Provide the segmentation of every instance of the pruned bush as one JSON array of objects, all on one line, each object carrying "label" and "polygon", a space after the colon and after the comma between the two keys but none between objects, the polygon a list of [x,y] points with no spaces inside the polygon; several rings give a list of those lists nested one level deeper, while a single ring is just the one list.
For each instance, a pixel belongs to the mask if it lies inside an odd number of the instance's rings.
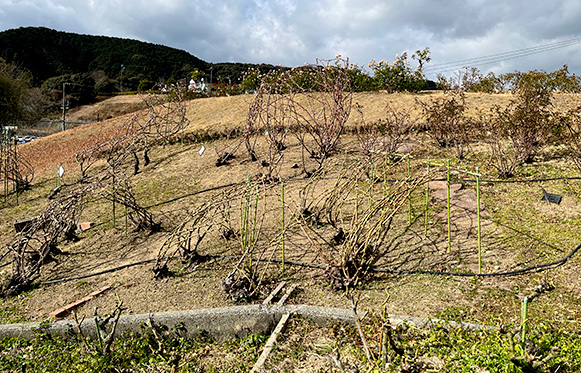
[{"label": "pruned bush", "polygon": [[[348,60],[338,57],[334,60],[326,61],[317,61],[317,65],[300,66],[284,72],[267,74],[262,78],[261,85],[249,110],[247,124],[244,133],[244,140],[250,159],[254,161],[261,159],[269,178],[275,177],[276,170],[281,161],[287,134],[292,132],[300,143],[304,152],[318,163],[320,167],[336,150],[351,110],[352,98],[352,91],[348,71],[350,67]],[[256,154],[256,137],[265,134],[269,145],[264,154]],[[303,167],[306,173],[311,174],[306,169],[305,160],[303,155]]]},{"label": "pruned bush", "polygon": [[[414,108],[413,106],[406,109],[399,109],[389,102],[385,108],[385,117],[374,123],[368,124],[364,122],[358,130],[358,137],[362,148],[365,154],[369,156],[376,154],[383,154],[391,158],[397,157],[398,150],[403,143],[412,133],[416,127],[416,122],[412,115]],[[359,106],[355,106],[359,109]]]},{"label": "pruned bush", "polygon": [[29,188],[34,176],[34,169],[28,161],[20,155],[14,140],[14,130],[10,127],[0,126],[0,181],[3,187],[4,197],[8,195],[11,182],[13,184],[15,193],[19,193]]},{"label": "pruned bush", "polygon": [[199,248],[205,237],[218,224],[213,220],[217,209],[217,202],[211,201],[204,204],[188,215],[168,236],[160,248],[155,265],[153,269],[155,279],[166,277],[175,272],[175,269],[170,268],[170,263],[178,259],[181,263],[184,269],[188,269],[205,260],[206,256],[200,253]]},{"label": "pruned bush", "polygon": [[570,110],[561,116],[559,120],[563,128],[561,135],[562,143],[568,148],[570,157],[581,173],[581,106],[578,107]]},{"label": "pruned bush", "polygon": [[436,143],[439,147],[446,148],[453,148],[458,159],[463,159],[469,150],[474,123],[472,120],[465,115],[466,106],[465,99],[465,92],[456,90],[448,92],[444,97],[433,99],[428,102],[419,102],[423,110],[423,117],[426,123],[427,133]]},{"label": "pruned bush", "polygon": [[[423,181],[423,177],[410,176],[404,179],[390,183],[374,183],[372,179],[364,183],[365,175],[369,174],[368,164],[347,166],[343,174],[338,177],[336,183],[326,193],[322,193],[316,202],[316,206],[310,205],[309,214],[304,211],[296,211],[294,215],[301,229],[319,256],[325,260],[330,268],[325,272],[329,283],[338,290],[356,286],[363,282],[377,262],[389,255],[391,247],[389,243],[392,236],[392,225],[400,208],[404,206],[410,195]],[[375,171],[380,178],[387,176],[399,163],[393,163]],[[318,218],[314,225],[311,218],[315,213]],[[334,227],[330,232],[329,227]]]},{"label": "pruned bush", "polygon": [[297,90],[291,106],[292,122],[297,128],[294,134],[310,157],[316,160],[320,168],[329,156],[336,151],[346,123],[350,115],[352,100],[352,92],[349,77],[347,72],[349,61],[339,58],[333,61],[319,61],[317,66],[305,68],[297,68],[290,71],[288,77],[291,81],[290,87]]},{"label": "pruned bush", "polygon": [[140,165],[137,153],[142,152],[145,166],[150,162],[148,154],[150,146],[156,143],[168,144],[188,125],[185,91],[177,87],[173,87],[169,94],[163,96],[157,95],[143,95],[142,99],[147,107],[147,111],[139,112],[131,116],[117,132],[110,138],[103,142],[87,148],[76,154],[75,159],[80,167],[82,180],[87,177],[89,169],[99,160],[105,160],[109,166],[116,169],[133,161],[133,166],[128,169],[135,175],[139,170]]},{"label": "pruned bush", "polygon": [[[262,83],[248,112],[246,128],[244,134],[244,139],[249,156],[252,161],[261,159],[261,163],[265,170],[267,179],[276,179],[278,175],[278,170],[282,160],[282,155],[286,147],[286,137],[292,127],[292,114],[294,91],[287,86],[289,82],[286,74],[281,75],[270,73],[263,77]],[[259,156],[256,152],[256,142],[259,135],[265,135],[268,145],[266,150]]]},{"label": "pruned bush", "polygon": [[12,273],[0,287],[0,296],[6,296],[15,295],[27,289],[39,277],[42,266],[61,251],[56,246],[64,240],[74,240],[78,221],[87,201],[87,197],[91,190],[92,186],[85,186],[61,197],[49,204],[39,216],[35,218],[30,226],[16,236],[8,246],[8,250],[12,257]]},{"label": "pruned bush", "polygon": [[494,107],[491,114],[486,120],[490,126],[487,137],[487,141],[491,149],[491,156],[490,165],[498,171],[499,177],[506,178],[513,176],[517,166],[527,163],[532,163],[541,150],[557,138],[560,132],[561,121],[552,108],[551,100],[552,96],[551,88],[544,84],[543,73],[532,72],[520,77],[518,90],[516,90],[517,96],[507,108]]}]

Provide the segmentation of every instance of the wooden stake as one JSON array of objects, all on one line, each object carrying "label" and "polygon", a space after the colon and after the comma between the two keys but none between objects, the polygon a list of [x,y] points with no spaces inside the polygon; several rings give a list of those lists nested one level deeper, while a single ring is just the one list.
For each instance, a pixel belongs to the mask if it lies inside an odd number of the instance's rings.
[{"label": "wooden stake", "polygon": [[256,372],[260,372],[269,356],[276,342],[278,336],[282,331],[288,320],[290,316],[290,313],[284,313],[277,325],[275,329],[266,343],[264,348],[259,358],[253,367],[250,373]]}]

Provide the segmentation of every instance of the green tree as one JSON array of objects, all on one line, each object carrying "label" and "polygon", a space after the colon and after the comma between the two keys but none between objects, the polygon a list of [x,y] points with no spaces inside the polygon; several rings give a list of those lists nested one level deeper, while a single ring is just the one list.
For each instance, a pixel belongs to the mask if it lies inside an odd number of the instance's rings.
[{"label": "green tree", "polygon": [[26,73],[19,69],[13,64],[8,64],[5,60],[0,58],[0,125],[9,124],[20,119],[24,111],[24,100],[27,91],[30,86],[30,76]]},{"label": "green tree", "polygon": [[155,84],[156,83],[151,80],[147,79],[143,79],[139,82],[138,91],[141,92],[142,92],[150,90],[154,88]]},{"label": "green tree", "polygon": [[352,88],[354,92],[359,92],[372,91],[376,89],[373,78],[365,71],[361,67],[356,64],[351,64],[347,70],[347,74],[350,80]]},{"label": "green tree", "polygon": [[43,92],[51,98],[55,105],[60,105],[62,98],[63,83],[67,83],[65,88],[65,92],[71,106],[83,105],[93,102],[96,96],[95,87],[95,81],[91,73],[80,73],[78,74],[66,74],[48,79],[43,83],[42,88]]},{"label": "green tree", "polygon": [[413,54],[412,58],[418,61],[418,66],[414,69],[409,61],[407,52],[403,52],[401,55],[397,55],[393,63],[382,61],[376,62],[372,60],[369,65],[374,73],[374,78],[377,88],[385,90],[389,92],[402,92],[400,91],[416,92],[426,88],[428,83],[423,73],[424,64],[430,61],[430,55],[429,48],[426,48],[422,51],[417,51]]},{"label": "green tree", "polygon": [[197,68],[196,68],[191,72],[190,76],[194,81],[198,81],[202,79],[203,78],[207,78],[207,74],[201,71]]}]

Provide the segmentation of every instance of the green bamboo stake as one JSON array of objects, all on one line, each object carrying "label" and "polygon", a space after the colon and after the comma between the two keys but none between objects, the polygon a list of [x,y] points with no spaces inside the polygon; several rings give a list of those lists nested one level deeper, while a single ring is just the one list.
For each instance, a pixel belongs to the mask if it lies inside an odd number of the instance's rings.
[{"label": "green bamboo stake", "polygon": [[282,249],[282,271],[284,274],[285,268],[285,196],[284,183],[282,183],[281,188],[282,210],[282,235],[281,239]]},{"label": "green bamboo stake", "polygon": [[255,197],[254,214],[252,224],[252,239],[251,243],[253,249],[257,239],[257,219],[258,213],[259,193],[259,185],[260,184],[256,183],[255,193]]},{"label": "green bamboo stake", "polygon": [[59,179],[58,168],[58,164],[56,164],[55,167],[55,189],[58,188],[59,184]]},{"label": "green bamboo stake", "polygon": [[408,186],[408,225],[410,225],[411,227],[412,221],[412,206],[411,193],[409,189],[409,180],[411,176],[410,165],[410,158],[411,157],[407,156],[407,178],[406,183]]},{"label": "green bamboo stake", "polygon": [[251,179],[251,175],[248,175],[247,182],[246,195],[246,199],[243,212],[242,219],[242,240],[244,251],[248,248],[249,243],[248,238],[249,221],[250,215],[250,197]]},{"label": "green bamboo stake", "polygon": [[371,208],[373,197],[373,188],[375,176],[374,160],[371,157],[371,167],[370,174],[369,193],[369,198],[368,202],[369,208]]},{"label": "green bamboo stake", "polygon": [[[19,195],[18,184],[15,177],[14,184],[14,188],[16,196],[16,205],[19,205]],[[18,162],[17,157],[16,143],[11,139],[14,149],[14,159],[17,165]]]},{"label": "green bamboo stake", "polygon": [[447,163],[447,212],[448,234],[448,253],[452,252],[451,251],[451,206],[450,201],[451,197],[450,192],[450,161],[448,158]]},{"label": "green bamboo stake", "polygon": [[387,172],[389,164],[389,162],[388,158],[390,157],[385,157],[384,165],[383,180],[382,197],[385,197],[385,195],[387,191]]},{"label": "green bamboo stake", "polygon": [[481,234],[481,222],[480,205],[481,207],[480,200],[480,180],[479,167],[476,167],[476,187],[477,209],[477,225],[478,247],[478,260],[479,274],[482,274],[482,255]]},{"label": "green bamboo stake", "polygon": [[521,322],[522,326],[521,345],[524,355],[525,350],[526,338],[526,331],[527,317],[529,299],[526,296],[523,300]]},{"label": "green bamboo stake", "polygon": [[6,203],[7,198],[6,189],[6,181],[7,177],[5,163],[6,163],[4,157],[4,144],[3,131],[3,127],[0,139],[0,171],[2,172],[3,180],[3,188],[4,202]]},{"label": "green bamboo stake", "polygon": [[9,166],[9,162],[8,157],[5,150],[5,198],[6,202],[8,200],[9,192],[9,170],[8,172]]},{"label": "green bamboo stake", "polygon": [[128,217],[127,198],[127,180],[125,180],[124,183],[125,188],[124,199],[125,218],[125,236],[127,239],[128,233]]},{"label": "green bamboo stake", "polygon": [[6,202],[8,198],[8,190],[9,186],[8,181],[8,160],[6,154],[5,155],[6,152],[4,150],[3,159],[2,159],[4,162],[4,202]]},{"label": "green bamboo stake", "polygon": [[112,182],[112,187],[113,191],[112,198],[112,217],[113,227],[117,226],[116,225],[116,214],[115,195],[115,176],[113,173]]},{"label": "green bamboo stake", "polygon": [[425,204],[425,212],[424,220],[425,228],[424,232],[425,234],[425,238],[427,238],[428,228],[428,219],[429,199],[429,181],[430,163],[430,159],[428,156],[427,172],[428,180],[426,183]]}]

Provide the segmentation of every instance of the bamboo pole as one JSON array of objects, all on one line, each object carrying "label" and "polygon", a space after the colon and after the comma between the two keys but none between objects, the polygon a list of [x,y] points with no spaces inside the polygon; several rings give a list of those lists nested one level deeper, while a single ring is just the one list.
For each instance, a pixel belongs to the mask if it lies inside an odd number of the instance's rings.
[{"label": "bamboo pole", "polygon": [[450,253],[451,251],[451,204],[450,202],[451,198],[450,191],[450,160],[448,159],[446,164],[447,170],[447,214],[448,236],[448,248],[447,252]]},{"label": "bamboo pole", "polygon": [[411,176],[410,158],[411,157],[407,156],[407,178],[406,183],[408,187],[408,225],[410,225],[411,227],[412,221],[412,206],[411,191],[409,191],[409,180]]},{"label": "bamboo pole", "polygon": [[282,234],[281,238],[282,258],[282,271],[284,274],[285,268],[285,192],[284,183],[282,183],[281,188],[282,211]]},{"label": "bamboo pole", "polygon": [[480,201],[480,180],[479,167],[476,167],[476,189],[477,207],[476,205],[477,211],[477,227],[478,249],[478,264],[479,274],[482,274],[482,254],[481,249],[482,251],[481,238],[481,215],[480,210],[481,206]]},{"label": "bamboo pole", "polygon": [[424,220],[425,229],[424,230],[424,235],[426,239],[427,237],[428,225],[428,219],[429,199],[429,194],[430,196],[429,189],[429,181],[430,163],[430,159],[428,156],[427,172],[428,180],[426,183],[425,203]]}]

